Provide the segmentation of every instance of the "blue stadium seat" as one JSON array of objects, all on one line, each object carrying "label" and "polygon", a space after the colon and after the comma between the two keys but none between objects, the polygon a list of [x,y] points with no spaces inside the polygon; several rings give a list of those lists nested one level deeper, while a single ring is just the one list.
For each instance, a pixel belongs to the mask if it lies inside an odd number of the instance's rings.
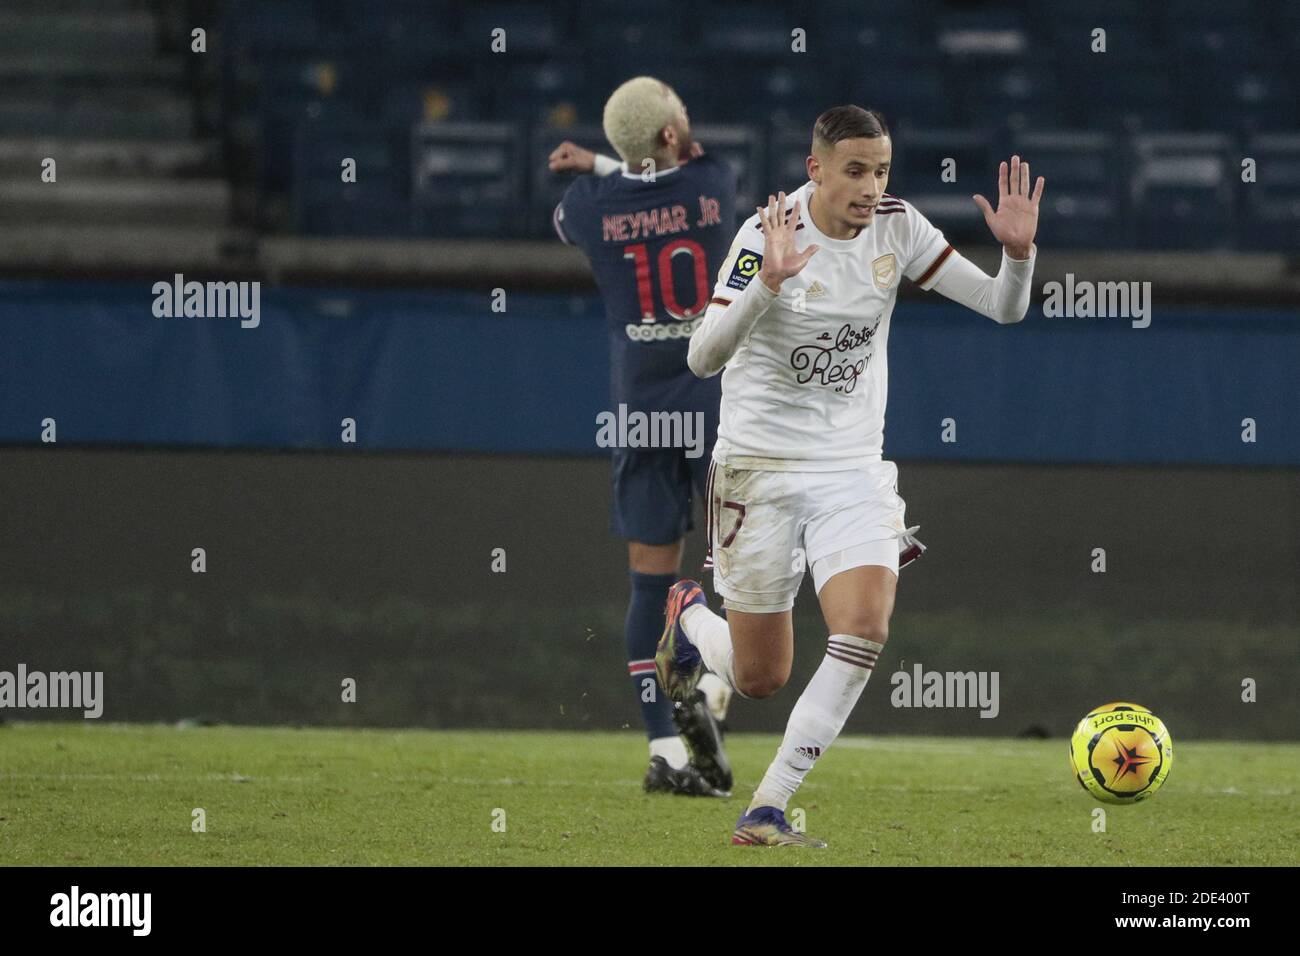
[{"label": "blue stadium seat", "polygon": [[496,92],[494,115],[500,118],[520,122],[525,129],[539,122],[551,122],[560,125],[600,122],[603,105],[609,91],[601,90],[589,75],[583,60],[571,58],[545,58],[504,64],[504,70],[494,78],[493,85]]},{"label": "blue stadium seat", "polygon": [[1107,53],[1075,61],[1064,80],[1068,96],[1080,111],[1078,125],[1109,131],[1170,130],[1178,128],[1182,116],[1181,93],[1169,64],[1151,57],[1125,58]]},{"label": "blue stadium seat", "polygon": [[834,70],[803,70],[800,63],[784,58],[774,62],[770,60],[727,61],[719,64],[720,71],[728,78],[730,88],[741,93],[747,104],[744,110],[730,112],[752,122],[790,123],[810,132],[814,120],[822,111],[843,102],[840,80]]},{"label": "blue stadium seat", "polygon": [[1229,136],[1212,133],[1151,133],[1134,136],[1132,144],[1133,160],[1130,185],[1137,244],[1147,247],[1221,248],[1230,247],[1234,228],[1233,199],[1235,192],[1233,181],[1237,176]]},{"label": "blue stadium seat", "polygon": [[610,0],[587,0],[581,6],[577,24],[579,42],[574,44],[591,66],[593,74],[615,83],[640,74],[659,76],[663,70],[661,64],[680,59],[692,59],[685,55],[698,40],[698,31],[692,30],[689,37],[684,36],[681,29],[690,25],[686,17],[665,17],[659,7],[631,5]]},{"label": "blue stadium seat", "polygon": [[460,31],[460,42],[472,49],[490,51],[493,31],[499,28],[505,30],[506,53],[496,55],[504,57],[512,53],[560,53],[563,33],[559,17],[550,6],[522,3],[484,3],[467,7],[464,13]]},{"label": "blue stadium seat", "polygon": [[1239,26],[1259,21],[1264,12],[1260,4],[1247,0],[1241,0],[1235,3],[1225,3],[1220,0],[1179,0],[1175,3],[1154,6],[1153,12],[1161,15],[1168,29],[1175,30],[1189,25],[1227,27]]},{"label": "blue stadium seat", "polygon": [[1208,128],[1247,131],[1289,128],[1296,115],[1293,90],[1287,80],[1288,71],[1283,60],[1265,33],[1254,24],[1214,23],[1208,27],[1197,29],[1182,28],[1178,33],[1179,71],[1185,91],[1185,119],[1189,128]]},{"label": "blue stadium seat", "polygon": [[1116,138],[1107,133],[1079,131],[1025,131],[1011,137],[1009,152],[1029,162],[1033,181],[1040,175],[1047,179],[1039,223],[1039,241],[1045,246],[1104,247],[1128,244],[1121,200],[1127,183],[1116,171],[1122,168]]},{"label": "blue stadium seat", "polygon": [[509,123],[434,123],[418,125],[412,129],[411,152],[413,227],[418,235],[457,236],[513,236],[526,230],[527,221],[522,174],[523,153],[519,128]]},{"label": "blue stadium seat", "polygon": [[[380,236],[407,233],[411,217],[406,191],[410,179],[405,155],[407,131],[373,123],[310,122],[301,124],[296,131],[293,186],[294,219],[300,232],[311,234]],[[343,158],[356,160],[357,176],[356,183],[344,183],[341,178]]]},{"label": "blue stadium seat", "polygon": [[388,84],[383,92],[380,110],[385,122],[408,127],[416,122],[469,121],[477,119],[484,114],[478,89],[471,81],[434,79],[418,80],[401,79]]},{"label": "blue stadium seat", "polygon": [[264,107],[260,114],[259,142],[260,146],[260,181],[264,189],[273,193],[287,193],[291,189],[298,130],[304,124],[320,122],[343,124],[362,122],[364,118],[354,111],[350,104],[339,101],[301,100],[287,100],[272,107]]},{"label": "blue stadium seat", "polygon": [[[984,234],[983,218],[971,197],[976,192],[989,196],[992,188],[994,196],[998,158],[992,153],[992,134],[985,130],[907,128],[895,131],[893,163],[888,192],[911,202],[938,225],[954,241]],[[956,181],[943,182],[944,163],[950,159],[955,161]]]},{"label": "blue stadium seat", "polygon": [[[255,170],[261,190],[307,231],[376,234],[386,220],[401,232],[412,219],[421,234],[548,235],[550,212],[565,182],[545,172],[545,154],[563,137],[609,150],[599,127],[604,102],[616,85],[637,74],[657,75],[677,88],[706,147],[725,152],[741,173],[741,213],[770,190],[802,184],[812,122],[823,109],[848,101],[882,110],[895,134],[894,190],[921,201],[948,230],[984,232],[969,193],[990,191],[998,157],[987,150],[990,142],[1024,151],[1050,181],[1043,241],[1064,246],[1107,242],[1211,246],[1234,230],[1257,246],[1294,240],[1292,182],[1278,170],[1293,159],[1286,136],[1300,120],[1300,4],[1284,0],[1187,0],[1151,7],[1125,0],[1047,0],[988,8],[952,0],[828,0],[763,4],[710,0],[671,10],[610,0],[565,0],[552,4],[497,0],[471,5],[449,0],[376,0],[357,6],[331,0],[230,0],[223,19],[221,88],[231,139],[246,146],[241,168]],[[353,123],[395,130],[389,176],[335,196],[333,175],[296,159],[301,142],[319,142]],[[1263,145],[1271,178],[1242,187],[1237,172],[1240,156],[1185,134],[1197,130]],[[528,138],[508,142],[489,131],[483,157],[473,158],[470,140],[428,132],[430,122],[455,129],[522,131]],[[48,111],[30,110],[18,88],[0,106],[16,130]],[[960,185],[939,182],[937,161],[946,155],[958,160]],[[508,53],[490,54],[490,31],[506,28]],[[1091,31],[1107,30],[1107,53],[1091,53]],[[793,28],[806,29],[807,53],[790,50]],[[510,156],[527,156],[527,165],[500,166]],[[68,113],[62,126],[94,121]],[[397,212],[409,200],[412,217]]]},{"label": "blue stadium seat", "polygon": [[342,3],[337,0],[323,0],[317,9],[322,33],[335,42],[344,42],[388,56],[406,50],[418,50],[425,54],[445,55],[457,49],[457,5],[449,0],[370,0],[363,4]]},{"label": "blue stadium seat", "polygon": [[283,0],[272,5],[254,0],[239,0],[230,9],[224,21],[229,34],[250,49],[255,55],[272,57],[284,53],[298,53],[309,54],[318,49],[322,40],[315,5],[311,0]]},{"label": "blue stadium seat", "polygon": [[710,153],[721,156],[730,164],[736,175],[737,187],[736,205],[738,220],[743,221],[758,203],[760,194],[765,198],[770,186],[764,181],[767,167],[764,162],[763,143],[757,127],[739,124],[716,124],[698,123],[693,125],[692,135]]},{"label": "blue stadium seat", "polygon": [[933,41],[938,50],[959,64],[971,61],[1003,60],[1020,58],[1030,53],[1030,36],[1019,13],[1011,10],[984,10],[943,13],[935,23]]},{"label": "blue stadium seat", "polygon": [[[1154,31],[1147,20],[1115,20],[1076,16],[1052,21],[1034,31],[1029,52],[1035,54],[1051,54],[1065,67],[1071,69],[1085,68],[1090,64],[1113,67],[1112,59],[1163,61],[1169,54],[1169,47],[1162,35]],[[1105,29],[1105,52],[1094,52],[1094,29]]]},{"label": "blue stadium seat", "polygon": [[[762,188],[763,199],[770,191],[782,189],[792,191],[808,181],[806,170],[806,158],[809,154],[811,145],[811,126],[801,129],[788,124],[773,125],[768,132],[768,159],[766,183]],[[743,209],[746,216],[754,212],[753,207],[759,204],[757,200]]]},{"label": "blue stadium seat", "polygon": [[365,237],[400,237],[410,233],[411,209],[409,199],[385,184],[372,185],[359,183],[346,186],[313,182],[306,185],[296,205],[296,219],[299,232],[305,235]]},{"label": "blue stadium seat", "polygon": [[935,12],[938,5],[928,0],[879,0],[868,5],[856,0],[819,0],[800,9],[798,21],[810,20],[812,25],[808,27],[808,56],[818,58],[819,63],[825,64],[828,52],[832,61],[845,62],[847,58],[860,58],[865,61],[889,61],[932,54]]},{"label": "blue stadium seat", "polygon": [[710,57],[755,56],[778,58],[804,55],[792,53],[792,30],[800,25],[799,19],[784,10],[752,4],[731,3],[725,4],[701,3],[693,19],[696,25],[694,43]]},{"label": "blue stadium seat", "polygon": [[957,120],[957,90],[944,78],[942,61],[937,55],[925,58],[911,59],[858,61],[848,65],[845,76],[846,98],[857,105],[881,110],[891,127],[908,124],[919,127],[945,126]]},{"label": "blue stadium seat", "polygon": [[1057,80],[1054,64],[1042,61],[1025,60],[1006,64],[984,62],[968,63],[955,73],[962,117],[965,123],[977,128],[1010,129],[1052,128],[1063,122],[1070,113],[1067,100]]},{"label": "blue stadium seat", "polygon": [[1256,181],[1252,183],[1241,182],[1240,164],[1230,171],[1237,181],[1236,187],[1245,198],[1244,211],[1245,215],[1240,232],[1243,246],[1254,249],[1292,253],[1300,247],[1300,134],[1290,132],[1254,136],[1247,143],[1243,156],[1256,160]]},{"label": "blue stadium seat", "polygon": [[1195,128],[1212,128],[1241,133],[1248,133],[1294,129],[1297,119],[1297,87],[1289,83],[1281,70],[1262,69],[1251,64],[1237,64],[1223,69],[1206,68],[1189,86],[1190,93],[1187,104],[1189,126]]}]

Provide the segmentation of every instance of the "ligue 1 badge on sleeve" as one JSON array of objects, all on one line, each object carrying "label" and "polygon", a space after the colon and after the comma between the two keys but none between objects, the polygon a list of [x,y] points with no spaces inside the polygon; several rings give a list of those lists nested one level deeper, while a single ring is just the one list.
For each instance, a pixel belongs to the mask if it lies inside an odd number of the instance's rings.
[{"label": "ligue 1 badge on sleeve", "polygon": [[728,287],[743,291],[753,277],[759,272],[763,258],[761,254],[747,249],[741,248],[738,253],[731,272],[726,283]]}]

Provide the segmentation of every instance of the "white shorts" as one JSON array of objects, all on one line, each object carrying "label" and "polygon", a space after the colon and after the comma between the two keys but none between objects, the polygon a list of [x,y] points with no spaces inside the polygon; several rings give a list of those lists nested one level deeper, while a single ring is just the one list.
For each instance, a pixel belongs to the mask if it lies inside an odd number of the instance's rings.
[{"label": "white shorts", "polygon": [[899,538],[905,531],[905,501],[897,494],[897,465],[883,460],[861,468],[829,472],[753,470],[713,464],[709,481],[709,538],[714,587],[728,608],[760,614],[790,610],[807,568],[811,567],[818,593],[833,574],[856,566],[877,565],[888,567],[897,575],[899,568]]}]

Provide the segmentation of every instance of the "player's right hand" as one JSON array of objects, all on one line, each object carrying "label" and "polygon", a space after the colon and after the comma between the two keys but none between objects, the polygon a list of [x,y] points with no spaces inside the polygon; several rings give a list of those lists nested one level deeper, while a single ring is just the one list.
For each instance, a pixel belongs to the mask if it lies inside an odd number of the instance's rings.
[{"label": "player's right hand", "polygon": [[582,173],[591,172],[594,168],[595,153],[579,146],[571,141],[563,141],[549,156],[548,165],[551,172],[573,171]]},{"label": "player's right hand", "polygon": [[763,260],[758,277],[774,292],[779,293],[782,282],[800,272],[819,248],[815,243],[800,251],[795,248],[795,233],[799,217],[800,203],[797,199],[789,215],[785,211],[785,192],[779,192],[775,198],[770,195],[767,210],[757,207],[764,238]]}]

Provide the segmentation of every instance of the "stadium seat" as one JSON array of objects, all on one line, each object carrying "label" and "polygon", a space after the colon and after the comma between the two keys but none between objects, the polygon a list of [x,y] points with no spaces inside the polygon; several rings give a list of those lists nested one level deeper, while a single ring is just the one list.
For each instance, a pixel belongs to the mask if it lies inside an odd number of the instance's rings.
[{"label": "stadium seat", "polygon": [[1011,137],[1010,151],[1030,163],[1032,179],[1045,175],[1047,181],[1039,223],[1039,241],[1045,246],[1061,247],[1066,246],[1099,247],[1123,242],[1125,224],[1120,212],[1122,190],[1126,184],[1117,175],[1119,153],[1115,138],[1108,133],[1071,131],[1025,131]]},{"label": "stadium seat", "polygon": [[763,144],[756,127],[738,124],[694,124],[693,136],[711,153],[722,156],[732,166],[737,182],[736,208],[738,218],[743,221],[758,203],[760,195],[766,197],[770,187],[763,181],[766,170],[763,157]]},{"label": "stadium seat", "polygon": [[573,58],[544,58],[511,63],[494,80],[496,95],[494,114],[503,119],[519,121],[524,129],[538,122],[552,122],[559,125],[600,122],[603,104],[608,91],[603,91],[592,81],[582,60]]},{"label": "stadium seat", "polygon": [[775,58],[792,55],[792,30],[801,24],[784,10],[750,4],[730,3],[726,4],[702,3],[694,18],[697,25],[694,40],[711,57],[750,56]]},{"label": "stadium seat", "polygon": [[315,6],[310,0],[282,0],[274,5],[248,0],[241,0],[232,7],[224,22],[235,43],[247,46],[255,56],[272,58],[285,53],[310,54],[318,50],[322,42]]},{"label": "stadium seat", "polygon": [[831,59],[841,62],[905,60],[931,54],[936,4],[926,0],[882,0],[865,5],[857,0],[820,0],[801,11],[801,20],[806,16],[811,22],[808,38],[808,55],[822,57],[829,53]]},{"label": "stadium seat", "polygon": [[658,8],[612,3],[607,0],[587,0],[581,6],[575,27],[577,43],[566,45],[566,52],[573,53],[578,46],[594,75],[603,77],[602,88],[614,85],[638,74],[663,75],[668,82],[672,70],[664,67],[665,62],[679,61],[698,63],[697,59],[686,55],[687,43],[696,43],[697,36],[684,37],[681,29],[689,24],[688,18],[665,17]]},{"label": "stadium seat", "polygon": [[[296,131],[293,184],[294,219],[300,232],[311,234],[378,235],[403,233],[410,220],[409,201],[404,194],[410,182],[405,152],[409,140],[404,126],[397,129],[371,123],[302,123]],[[356,183],[343,183],[341,162],[347,157],[356,161]]]},{"label": "stadium seat", "polygon": [[[806,171],[806,158],[809,154],[811,142],[811,128],[801,129],[784,123],[771,126],[768,133],[768,164],[764,193],[776,189],[794,190],[809,180]],[[747,214],[752,212],[756,202],[745,208]]]},{"label": "stadium seat", "polygon": [[1225,135],[1209,133],[1154,133],[1135,135],[1132,145],[1133,162],[1130,196],[1134,208],[1137,244],[1148,247],[1180,247],[1217,248],[1229,246],[1232,238],[1235,164],[1230,154],[1231,140]]},{"label": "stadium seat", "polygon": [[745,119],[758,123],[764,122],[789,123],[810,131],[814,120],[823,110],[842,101],[839,77],[836,71],[807,71],[787,59],[774,63],[760,59],[733,60],[719,61],[719,67],[731,81],[735,89],[745,90],[752,104],[746,111]]},{"label": "stadium seat", "polygon": [[480,96],[474,83],[464,80],[447,80],[433,78],[421,80],[402,79],[388,86],[382,96],[381,112],[385,122],[407,126],[418,122],[471,121],[483,115]]},{"label": "stadium seat", "polygon": [[412,129],[411,154],[413,227],[418,235],[462,236],[515,236],[527,223],[523,199],[522,164],[524,154],[516,126],[503,123],[434,123],[417,125]]},{"label": "stadium seat", "polygon": [[460,32],[460,43],[476,48],[490,49],[495,29],[505,30],[506,53],[545,53],[560,52],[562,32],[556,13],[548,6],[522,3],[486,3],[471,6],[465,11]]},{"label": "stadium seat", "polygon": [[[951,239],[983,235],[985,231],[982,215],[970,196],[978,191],[988,197],[996,182],[997,163],[1002,159],[991,153],[991,133],[987,131],[924,129],[907,128],[897,132],[894,138],[894,159],[888,191],[910,202],[941,226]],[[947,183],[941,179],[948,159],[955,160],[956,181]]]},{"label": "stadium seat", "polygon": [[[940,0],[821,0],[815,5],[707,0],[672,12],[605,0],[570,0],[546,5],[497,0],[471,6],[448,0],[377,0],[359,7],[325,0],[233,1],[222,5],[221,82],[228,142],[264,199],[284,206],[285,220],[318,230],[365,228],[364,214],[316,210],[321,183],[291,160],[303,127],[364,122],[402,131],[395,160],[400,188],[375,199],[380,206],[417,188],[416,219],[435,232],[441,221],[460,234],[504,235],[504,202],[515,202],[515,229],[546,236],[559,182],[545,173],[545,153],[563,137],[610,150],[599,129],[605,99],[618,84],[639,73],[660,76],[677,89],[705,146],[725,151],[742,175],[742,210],[767,189],[802,183],[812,121],[828,106],[849,101],[881,110],[895,133],[894,189],[922,201],[954,230],[983,230],[969,196],[967,170],[981,168],[981,190],[1002,157],[980,152],[989,141],[1041,155],[1037,167],[1052,180],[1043,234],[1062,246],[1114,240],[1202,245],[1207,230],[1184,230],[1180,217],[1198,201],[1219,228],[1232,228],[1235,189],[1222,194],[1206,183],[1235,169],[1240,157],[1164,152],[1154,134],[1203,132],[1268,143],[1300,122],[1299,83],[1287,67],[1300,56],[1300,6],[1276,0],[1191,0],[1153,9],[1125,0],[1053,0],[992,8]],[[115,79],[117,99],[70,97],[59,57],[44,58],[45,74],[2,52],[25,45],[25,12],[0,41],[0,120],[12,133],[114,131],[114,135],[188,135],[185,104],[124,97],[129,85]],[[515,174],[423,179],[410,163],[410,130],[427,123],[456,124],[504,124],[522,138],[507,148],[530,158]],[[1290,234],[1259,203],[1260,189],[1244,193],[1240,207],[1254,239]],[[131,3],[114,4],[102,13],[112,29],[108,46],[140,44]],[[939,182],[937,162],[946,155],[958,160],[962,186]],[[507,55],[483,56],[496,26],[507,29]],[[434,158],[464,147],[418,139]],[[806,54],[790,49],[794,28],[806,29]],[[709,143],[701,129],[745,130]],[[1106,30],[1106,53],[1090,50],[1097,27]],[[1119,160],[1138,142],[1147,151],[1130,163]],[[86,30],[69,27],[65,40],[77,47]],[[461,214],[479,202],[482,216]],[[433,210],[457,210],[440,221]]]},{"label": "stadium seat", "polygon": [[1018,12],[1007,10],[975,12],[945,13],[938,18],[934,31],[934,43],[943,54],[959,64],[971,61],[993,61],[1018,58],[1029,54],[1030,39]]},{"label": "stadium seat", "polygon": [[936,55],[890,60],[861,60],[848,65],[845,76],[846,94],[849,102],[880,110],[891,126],[910,124],[920,127],[946,126],[957,119],[956,91],[944,76],[942,59]]},{"label": "stadium seat", "polygon": [[1080,114],[1070,116],[1071,125],[1116,132],[1148,130],[1160,131],[1177,129],[1182,115],[1181,90],[1175,86],[1174,75],[1167,61],[1150,56],[1123,58],[1114,54],[1099,54],[1073,60],[1068,64],[1065,88],[1071,102],[1077,105]]},{"label": "stadium seat", "polygon": [[1007,63],[968,61],[955,71],[962,119],[971,126],[988,129],[1018,129],[1053,128],[1059,124],[1067,111],[1064,96],[1057,81],[1054,65],[1049,62],[1025,60]]},{"label": "stadium seat", "polygon": [[1244,247],[1271,251],[1300,249],[1300,135],[1293,133],[1255,135],[1246,144],[1243,156],[1253,159],[1256,165],[1256,182],[1241,182],[1240,165],[1229,171],[1235,178],[1235,187],[1245,196],[1244,221],[1239,232]]}]

